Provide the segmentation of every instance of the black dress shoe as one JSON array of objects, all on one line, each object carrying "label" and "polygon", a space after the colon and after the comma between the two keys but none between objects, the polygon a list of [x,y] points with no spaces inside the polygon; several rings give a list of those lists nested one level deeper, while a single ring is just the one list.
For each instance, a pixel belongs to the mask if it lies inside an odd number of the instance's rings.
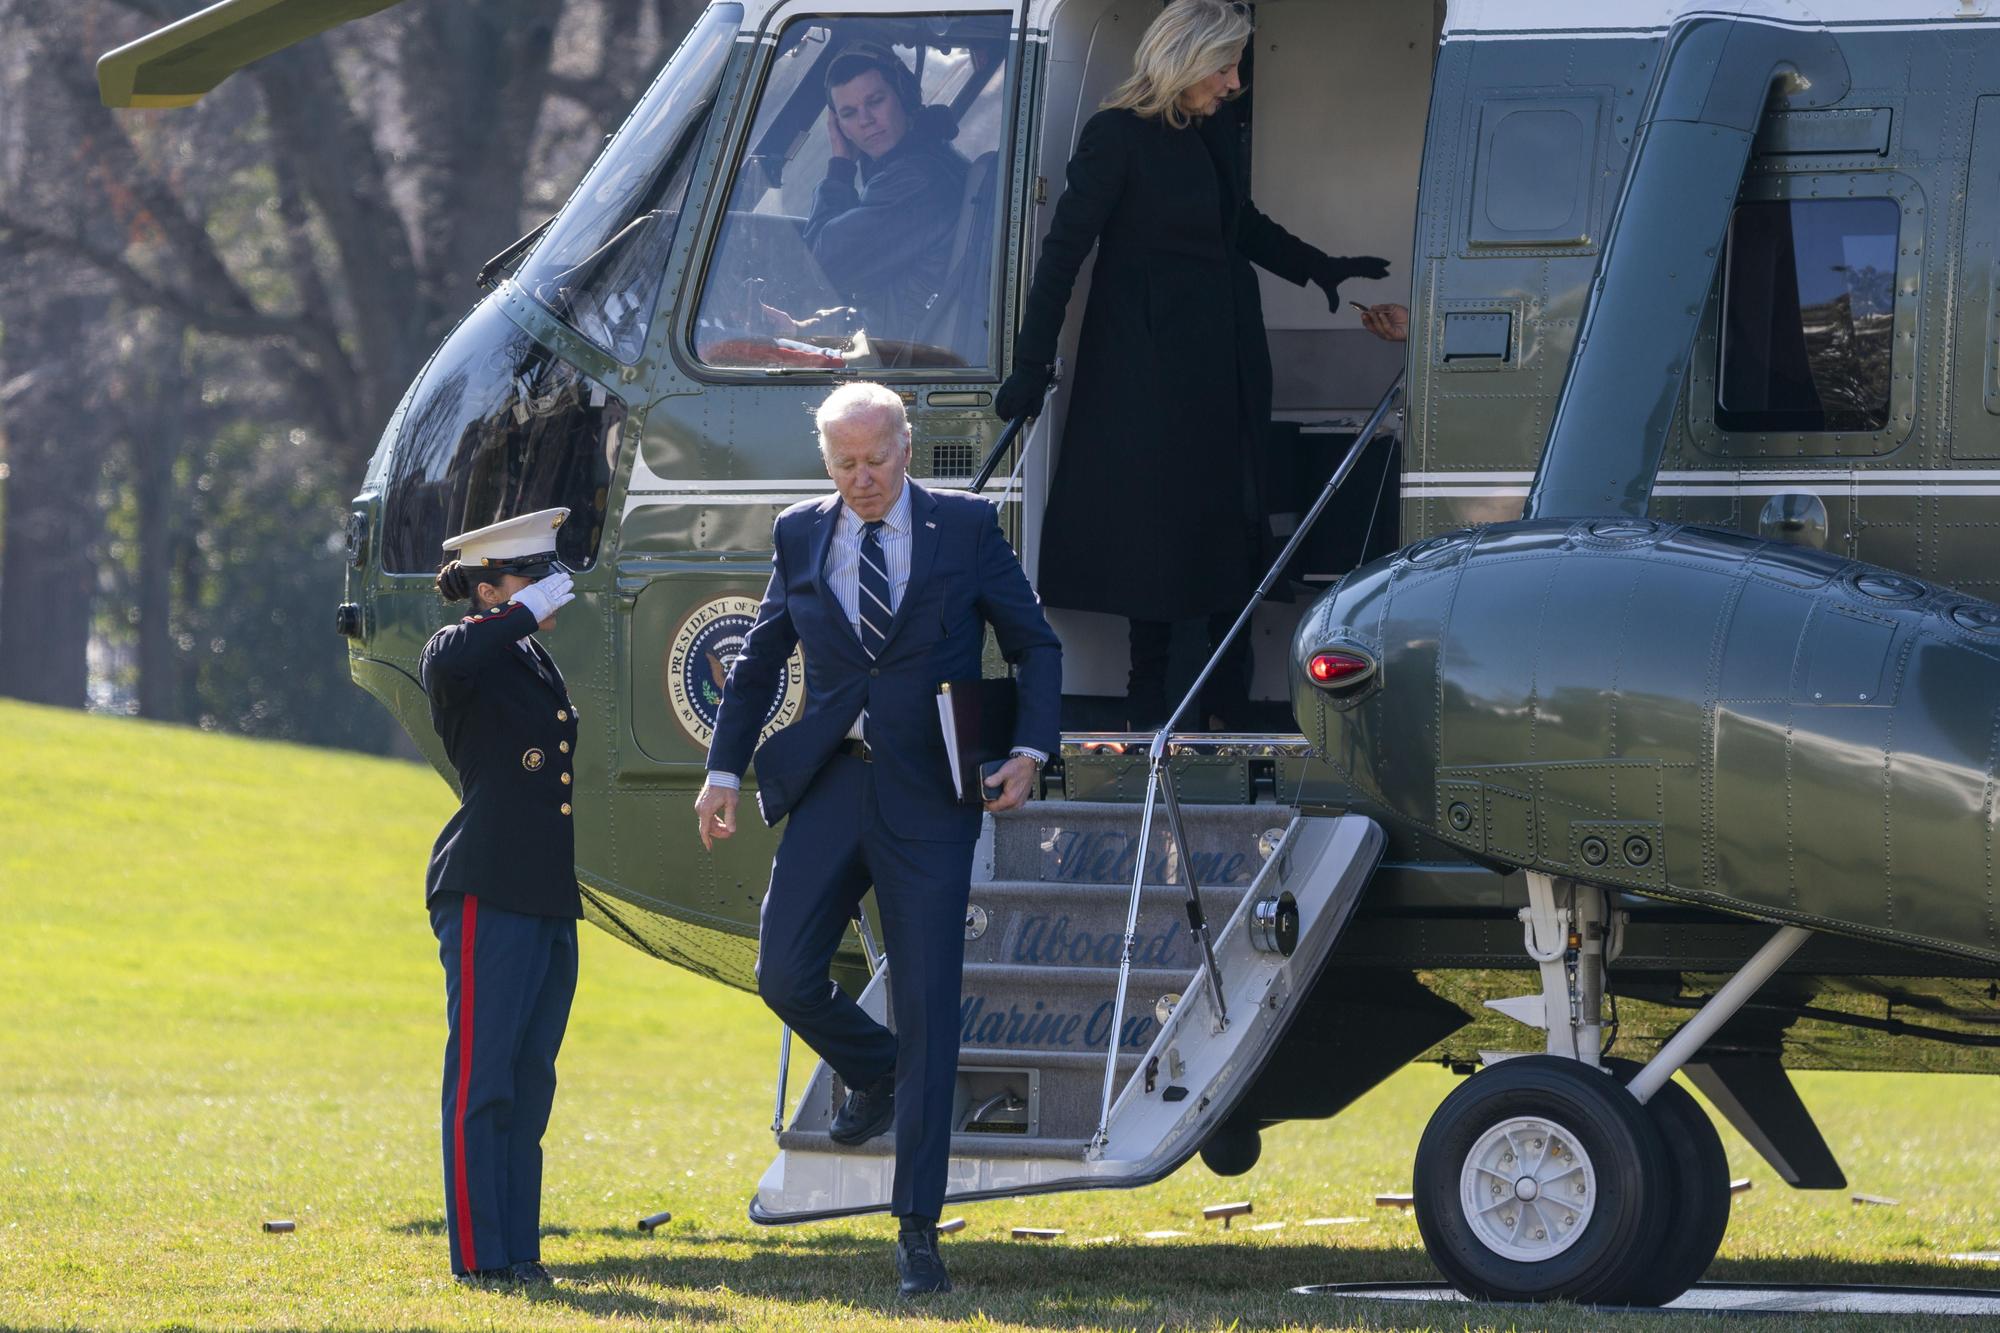
[{"label": "black dress shoe", "polygon": [[899,1294],[905,1297],[951,1292],[953,1287],[939,1252],[937,1231],[935,1226],[919,1230],[903,1231],[899,1236],[896,1247],[896,1262],[899,1281]]},{"label": "black dress shoe", "polygon": [[865,1088],[851,1090],[832,1122],[829,1132],[833,1142],[845,1145],[861,1143],[882,1133],[892,1125],[894,1118],[894,1078],[892,1073],[877,1080]]},{"label": "black dress shoe", "polygon": [[524,1286],[551,1286],[555,1284],[555,1279],[539,1261],[525,1261],[513,1264],[510,1271],[514,1281]]},{"label": "black dress shoe", "polygon": [[475,1287],[487,1287],[510,1286],[517,1280],[513,1268],[494,1268],[468,1271],[454,1274],[454,1280],[463,1285]]}]

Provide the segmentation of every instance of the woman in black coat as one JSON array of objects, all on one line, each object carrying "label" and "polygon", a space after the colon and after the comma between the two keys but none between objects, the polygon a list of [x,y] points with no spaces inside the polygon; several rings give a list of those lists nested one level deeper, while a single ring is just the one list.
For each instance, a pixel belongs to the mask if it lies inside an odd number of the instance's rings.
[{"label": "woman in black coat", "polygon": [[[1099,249],[1081,335],[1061,454],[1044,520],[1038,588],[1046,605],[1128,616],[1132,623],[1128,723],[1145,728],[1164,722],[1168,638],[1173,621],[1207,616],[1211,645],[1220,640],[1257,585],[1262,515],[1256,460],[1270,417],[1273,379],[1254,264],[1297,285],[1315,281],[1336,310],[1338,284],[1349,277],[1386,277],[1382,259],[1329,257],[1267,218],[1251,203],[1236,117],[1217,113],[1238,90],[1237,64],[1252,27],[1243,8],[1213,0],[1173,0],[1140,39],[1133,75],[1084,126],[1029,292],[1010,377],[997,395],[997,414],[1009,420],[1037,410],[1050,382],[1058,338],[1077,273],[1094,245]],[[1248,635],[1220,668],[1204,706],[1211,727],[1230,722],[1247,699]]]}]

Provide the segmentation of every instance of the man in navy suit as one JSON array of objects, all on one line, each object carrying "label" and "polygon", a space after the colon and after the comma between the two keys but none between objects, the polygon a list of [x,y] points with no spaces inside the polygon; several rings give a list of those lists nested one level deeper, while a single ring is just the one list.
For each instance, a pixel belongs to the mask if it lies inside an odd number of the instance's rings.
[{"label": "man in navy suit", "polygon": [[[789,815],[762,909],[758,969],[759,995],[837,1072],[851,1092],[831,1127],[836,1142],[857,1143],[895,1125],[896,1161],[891,1211],[900,1219],[897,1270],[904,1295],[951,1290],[936,1242],[952,1128],[965,917],[980,809],[955,802],[935,698],[940,682],[978,678],[987,625],[1017,672],[1018,706],[1013,752],[999,773],[1004,793],[984,806],[997,813],[1025,803],[1039,767],[1059,742],[1061,650],[990,503],[963,493],[928,491],[907,478],[911,435],[900,397],[880,384],[859,383],[835,389],[817,412],[821,454],[839,494],[791,507],[773,525],[773,574],[745,646],[725,685],[696,814],[704,846],[733,833],[740,781],[794,645],[803,644],[807,677],[805,711],[755,752],[759,808],[770,825]],[[830,981],[831,957],[871,882],[875,890],[892,971],[893,1034]]]}]

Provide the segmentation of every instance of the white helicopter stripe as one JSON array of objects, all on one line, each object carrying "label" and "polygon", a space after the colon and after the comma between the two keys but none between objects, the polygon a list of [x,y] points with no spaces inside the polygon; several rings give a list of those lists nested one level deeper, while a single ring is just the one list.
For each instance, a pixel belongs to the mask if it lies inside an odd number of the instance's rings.
[{"label": "white helicopter stripe", "polygon": [[[1657,475],[1658,483],[1732,484],[1799,483],[1822,486],[1874,486],[1912,482],[1958,485],[1978,483],[2000,484],[2000,468],[1874,469],[1743,469],[1661,470]],[[1485,483],[1530,485],[1536,474],[1531,470],[1408,472],[1402,477],[1404,488]]]},{"label": "white helicopter stripe", "polygon": [[[1662,484],[1652,488],[1654,497],[1702,497],[1767,496],[1798,493],[1820,493],[1875,498],[1898,497],[1975,498],[2000,496],[2000,485],[1938,484],[1812,487],[1797,484],[1727,485]],[[1530,487],[1467,486],[1405,486],[1400,493],[1404,499],[1483,498],[1528,498]]]},{"label": "white helicopter stripe", "polygon": [[1750,0],[1622,0],[1581,8],[1571,0],[1453,0],[1446,19],[1444,40],[1547,40],[1555,38],[1633,38],[1661,36],[1675,21],[1701,14],[1782,26],[1858,30],[1904,31],[1931,28],[1981,26],[1991,22],[1982,11],[1938,3],[1934,0],[1818,0],[1809,13],[1788,5]]}]

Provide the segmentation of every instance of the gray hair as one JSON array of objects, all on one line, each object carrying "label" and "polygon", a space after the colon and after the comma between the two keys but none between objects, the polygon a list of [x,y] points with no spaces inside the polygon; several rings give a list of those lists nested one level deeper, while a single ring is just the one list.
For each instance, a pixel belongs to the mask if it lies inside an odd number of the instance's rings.
[{"label": "gray hair", "polygon": [[833,390],[814,412],[819,446],[823,460],[828,457],[829,450],[826,433],[828,426],[874,415],[881,417],[886,427],[891,422],[905,447],[910,443],[910,428],[901,395],[881,384],[864,380],[842,385]]},{"label": "gray hair", "polygon": [[1135,54],[1133,74],[1102,104],[1108,109],[1128,109],[1145,119],[1163,119],[1174,129],[1186,128],[1191,118],[1179,104],[1180,95],[1202,80],[1237,62],[1253,30],[1246,6],[1221,0],[1174,0],[1161,11],[1144,32]]}]

